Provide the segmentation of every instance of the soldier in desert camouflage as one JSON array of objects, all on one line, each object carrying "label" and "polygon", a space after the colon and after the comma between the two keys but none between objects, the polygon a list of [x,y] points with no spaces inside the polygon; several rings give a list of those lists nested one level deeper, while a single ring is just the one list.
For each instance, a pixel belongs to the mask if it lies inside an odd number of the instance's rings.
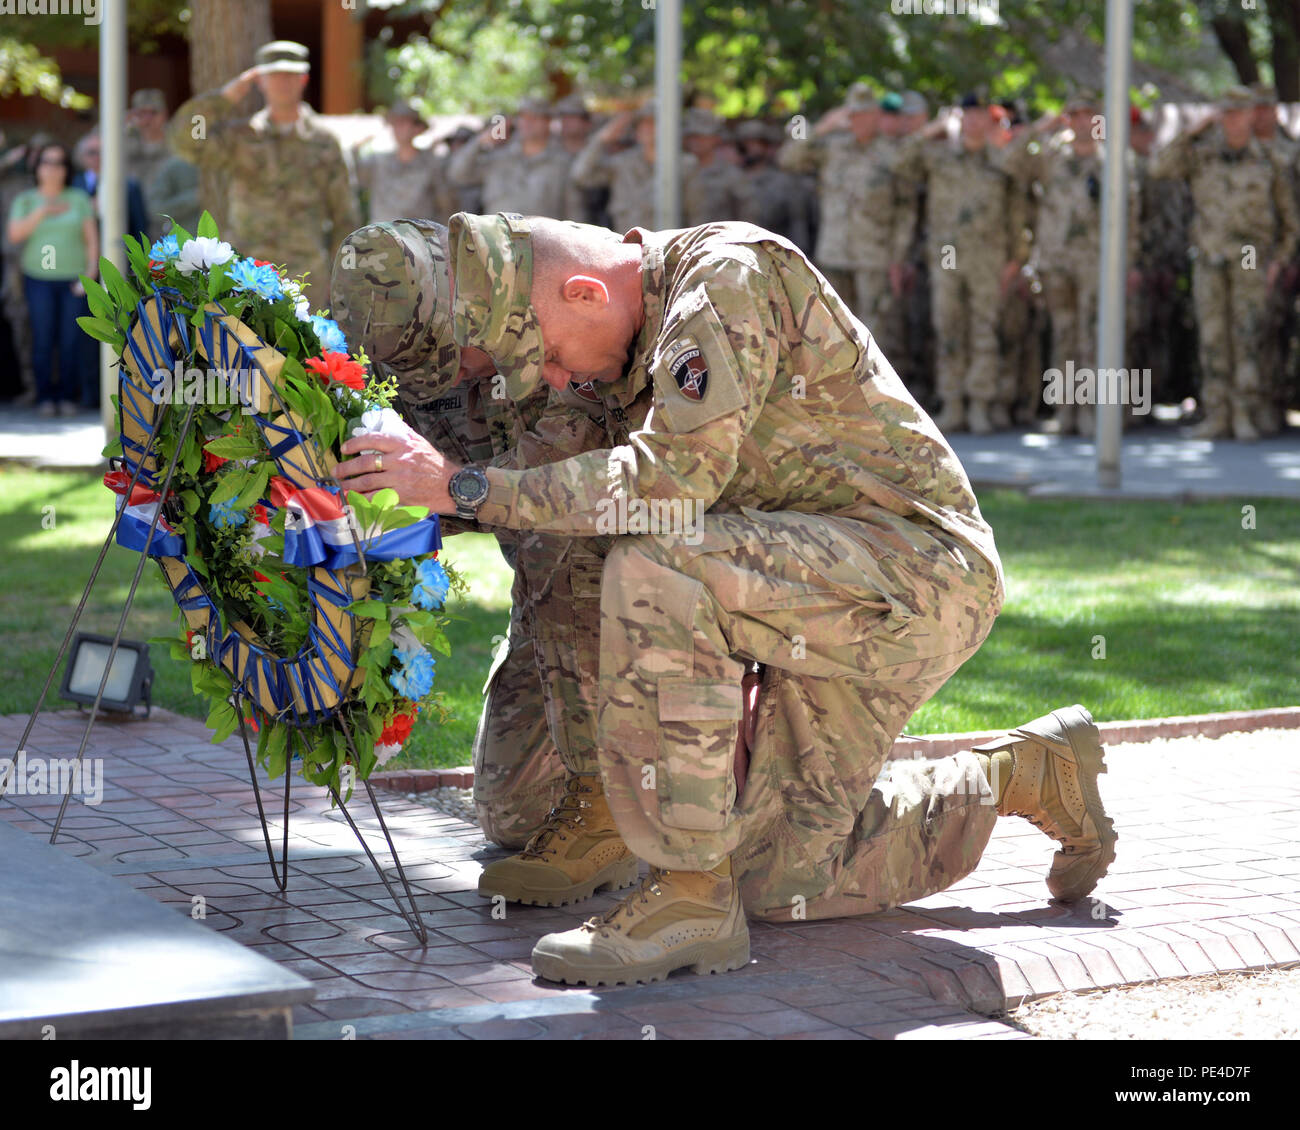
[{"label": "soldier in desert camouflage", "polygon": [[[1053,712],[981,750],[930,762],[883,764],[906,720],[979,647],[1002,603],[1002,574],[992,537],[957,459],[861,325],[794,246],[768,232],[734,222],[659,234],[635,229],[620,241],[517,215],[454,216],[451,227],[457,342],[489,352],[517,397],[544,380],[554,390],[545,411],[517,451],[485,468],[462,467],[425,444],[376,436],[344,444],[346,454],[377,448],[339,465],[339,474],[363,492],[392,486],[404,500],[446,513],[470,505],[481,524],[570,536],[574,545],[549,584],[551,622],[535,626],[550,730],[566,767],[566,798],[521,854],[485,867],[480,892],[556,906],[635,881],[638,857],[652,866],[639,888],[606,915],[537,942],[533,968],[543,978],[592,984],[655,980],[686,964],[700,972],[736,968],[748,961],[747,913],[770,921],[871,913],[950,886],[976,865],[998,814],[1023,814],[1061,842],[1047,883],[1064,900],[1087,895],[1112,860],[1114,836],[1095,787],[1103,756],[1092,719],[1079,706]],[[655,502],[677,504],[678,519],[645,532],[610,515]],[[763,669],[756,707],[746,711],[747,674],[756,663]]]},{"label": "soldier in desert camouflage", "polygon": [[[308,50],[300,44],[278,40],[257,50],[256,64],[218,90],[202,93],[179,107],[170,124],[168,138],[175,152],[199,167],[224,173],[229,195],[222,235],[246,254],[286,266],[291,276],[307,272],[314,306],[325,302],[334,252],[346,235],[358,226],[359,216],[349,170],[338,139],[318,123],[312,110],[300,100],[309,74]],[[234,108],[256,82],[268,105],[250,118],[234,117]]]},{"label": "soldier in desert camouflage", "polygon": [[[429,221],[402,220],[368,225],[346,237],[335,259],[331,289],[332,312],[353,348],[363,347],[378,371],[396,376],[399,384],[399,408],[406,421],[439,450],[464,463],[485,463],[515,447],[546,404],[545,389],[516,401],[504,395],[491,360],[482,350],[457,348],[451,334],[451,298],[446,227]],[[515,571],[509,626],[489,674],[473,753],[475,808],[486,837],[505,848],[520,849],[561,799],[564,772],[548,733],[541,685],[535,662],[528,576],[519,559],[544,576],[547,539],[530,531],[495,530],[503,556]],[[442,519],[444,535],[480,528],[451,515]]]},{"label": "soldier in desert camouflage", "polygon": [[1258,358],[1265,349],[1271,291],[1281,282],[1282,271],[1295,255],[1300,229],[1291,178],[1294,174],[1253,135],[1254,96],[1245,88],[1230,89],[1216,118],[1178,137],[1154,157],[1150,171],[1153,177],[1187,179],[1193,201],[1193,297],[1199,334],[1205,419],[1192,434],[1201,438],[1231,437],[1251,441],[1280,427],[1272,390],[1266,387]]},{"label": "soldier in desert camouflage", "polygon": [[411,217],[427,218],[435,214],[440,181],[445,174],[442,164],[431,149],[416,148],[415,141],[427,128],[426,122],[409,102],[398,98],[389,108],[385,118],[396,146],[392,149],[372,150],[360,154],[356,161],[358,182],[368,195],[368,219],[373,223]]}]

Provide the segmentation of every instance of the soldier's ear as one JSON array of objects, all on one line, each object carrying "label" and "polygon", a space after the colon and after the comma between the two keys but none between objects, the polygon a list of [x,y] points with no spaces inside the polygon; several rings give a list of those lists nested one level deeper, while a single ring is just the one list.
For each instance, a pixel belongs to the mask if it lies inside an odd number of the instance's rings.
[{"label": "soldier's ear", "polygon": [[593,276],[577,274],[568,277],[562,287],[561,293],[564,301],[594,306],[604,307],[610,305],[610,294],[607,284],[600,279]]}]

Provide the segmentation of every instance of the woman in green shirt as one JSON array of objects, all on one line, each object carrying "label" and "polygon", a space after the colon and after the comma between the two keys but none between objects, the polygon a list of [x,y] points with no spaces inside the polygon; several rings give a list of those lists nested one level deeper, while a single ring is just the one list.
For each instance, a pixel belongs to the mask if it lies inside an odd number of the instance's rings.
[{"label": "woman in green shirt", "polygon": [[[38,152],[35,171],[36,187],[18,194],[11,206],[6,234],[10,243],[22,246],[21,263],[32,337],[38,411],[46,417],[61,409],[67,415],[76,414],[78,396],[84,404],[93,404],[99,374],[79,372],[80,333],[75,319],[87,312],[81,274],[95,275],[99,256],[97,225],[92,200],[83,190],[69,187],[72,170],[68,149],[57,143],[49,143]],[[57,377],[53,363],[56,346],[59,360]]]}]

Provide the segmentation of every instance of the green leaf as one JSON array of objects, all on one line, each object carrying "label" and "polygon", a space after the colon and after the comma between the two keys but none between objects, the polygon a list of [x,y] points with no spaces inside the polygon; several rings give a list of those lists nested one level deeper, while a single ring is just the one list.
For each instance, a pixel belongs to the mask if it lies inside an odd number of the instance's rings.
[{"label": "green leaf", "polygon": [[191,514],[195,514],[199,509],[201,502],[200,497],[196,491],[192,490],[183,490],[180,495],[186,513]]},{"label": "green leaf", "polygon": [[357,602],[349,606],[349,610],[358,616],[379,621],[387,621],[388,615],[387,606],[381,602],[367,600]]},{"label": "green leaf", "polygon": [[107,286],[109,292],[120,306],[132,311],[141,297],[132,285],[126,281],[114,264],[106,258],[100,258],[100,273]]},{"label": "green leaf", "polygon": [[150,288],[153,281],[150,276],[148,248],[140,241],[130,235],[125,235],[124,240],[127,251],[128,263],[142,288]]},{"label": "green leaf", "polygon": [[176,237],[178,246],[183,248],[186,242],[190,241],[194,237],[189,232],[173,220],[171,227],[168,234]]},{"label": "green leaf", "polygon": [[186,440],[181,459],[181,463],[185,473],[192,478],[197,474],[202,462],[202,450],[196,435],[191,431]]},{"label": "green leaf", "polygon": [[391,625],[388,621],[376,619],[371,632],[370,641],[370,646],[376,646],[383,643],[389,639],[391,632]]},{"label": "green leaf", "polygon": [[249,436],[225,435],[209,441],[203,447],[212,454],[227,459],[239,459],[256,457],[262,453],[263,445],[258,439]]},{"label": "green leaf", "polygon": [[123,455],[123,448],[120,434],[118,434],[106,445],[101,454],[105,459]]},{"label": "green leaf", "polygon": [[86,296],[89,308],[93,316],[106,320],[112,320],[113,312],[113,302],[109,294],[99,282],[84,275],[80,279],[86,290]]},{"label": "green leaf", "polygon": [[218,227],[215,220],[207,210],[204,210],[199,219],[197,227],[197,236],[201,238],[208,238],[219,239],[219,234]]},{"label": "green leaf", "polygon": [[266,492],[269,481],[271,470],[270,464],[263,463],[256,468],[249,477],[249,481],[237,497],[236,510],[245,510],[256,504]]},{"label": "green leaf", "polygon": [[215,744],[225,740],[238,728],[240,719],[234,707],[227,701],[223,700],[214,701],[209,712],[206,723],[208,727],[214,731],[211,741]]},{"label": "green leaf", "polygon": [[238,497],[247,484],[252,475],[242,468],[235,468],[230,470],[220,478],[217,487],[209,497],[209,504],[214,505]]},{"label": "green leaf", "polygon": [[77,323],[87,335],[97,340],[113,345],[116,349],[121,350],[125,344],[125,336],[114,323],[98,318],[81,316],[77,318]]}]

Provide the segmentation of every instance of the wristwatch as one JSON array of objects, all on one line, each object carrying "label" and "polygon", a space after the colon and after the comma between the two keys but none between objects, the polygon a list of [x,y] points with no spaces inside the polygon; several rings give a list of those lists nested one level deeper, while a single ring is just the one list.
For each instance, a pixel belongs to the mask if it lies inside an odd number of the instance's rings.
[{"label": "wristwatch", "polygon": [[458,516],[467,520],[476,520],[478,509],[488,494],[489,486],[485,473],[480,467],[468,466],[456,472],[449,481],[448,488]]}]

